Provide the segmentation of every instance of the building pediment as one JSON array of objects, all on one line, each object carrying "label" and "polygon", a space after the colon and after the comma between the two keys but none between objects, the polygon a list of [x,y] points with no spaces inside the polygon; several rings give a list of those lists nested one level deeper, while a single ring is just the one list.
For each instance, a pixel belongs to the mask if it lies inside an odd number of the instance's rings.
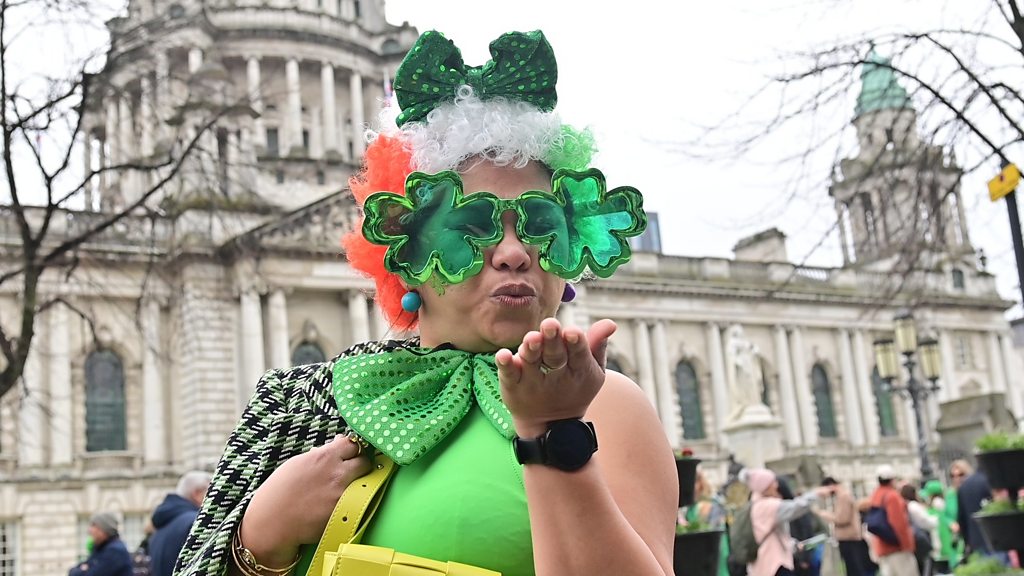
[{"label": "building pediment", "polygon": [[236,252],[265,252],[315,255],[336,254],[340,252],[340,241],[343,235],[352,229],[358,222],[359,210],[349,190],[341,190],[295,210],[236,237],[224,245],[225,250]]}]

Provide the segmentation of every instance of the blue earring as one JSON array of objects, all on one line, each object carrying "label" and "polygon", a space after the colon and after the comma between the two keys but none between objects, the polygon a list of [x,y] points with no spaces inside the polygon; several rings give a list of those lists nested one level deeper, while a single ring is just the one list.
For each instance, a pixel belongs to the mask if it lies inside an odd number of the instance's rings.
[{"label": "blue earring", "polygon": [[401,305],[404,310],[411,313],[416,313],[422,305],[422,301],[420,295],[414,291],[409,291],[402,296]]}]

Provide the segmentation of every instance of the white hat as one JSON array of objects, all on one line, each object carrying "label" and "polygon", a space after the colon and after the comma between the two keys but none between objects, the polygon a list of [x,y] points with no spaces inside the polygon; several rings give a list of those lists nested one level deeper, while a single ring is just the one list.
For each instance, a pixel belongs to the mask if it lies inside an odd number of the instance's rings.
[{"label": "white hat", "polygon": [[880,480],[890,480],[894,479],[898,477],[894,469],[890,464],[884,464],[877,467],[876,472],[876,477]]}]

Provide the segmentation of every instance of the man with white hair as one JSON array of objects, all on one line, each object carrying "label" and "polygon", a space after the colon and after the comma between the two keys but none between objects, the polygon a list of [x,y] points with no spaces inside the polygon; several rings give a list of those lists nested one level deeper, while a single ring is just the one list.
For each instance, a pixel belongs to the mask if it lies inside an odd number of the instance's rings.
[{"label": "man with white hair", "polygon": [[168,494],[164,500],[155,510],[152,516],[152,521],[155,531],[150,540],[150,555],[153,576],[171,576],[177,559],[199,510],[210,483],[211,474],[203,471],[191,471],[182,476],[179,481],[175,493]]}]

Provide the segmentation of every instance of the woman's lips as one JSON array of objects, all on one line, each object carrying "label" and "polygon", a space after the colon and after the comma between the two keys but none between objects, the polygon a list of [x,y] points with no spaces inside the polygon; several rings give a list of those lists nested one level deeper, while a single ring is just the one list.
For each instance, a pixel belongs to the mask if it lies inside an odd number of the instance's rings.
[{"label": "woman's lips", "polygon": [[500,286],[491,293],[491,299],[502,306],[515,308],[528,306],[534,302],[537,296],[534,288],[528,284],[520,283],[508,283]]}]

